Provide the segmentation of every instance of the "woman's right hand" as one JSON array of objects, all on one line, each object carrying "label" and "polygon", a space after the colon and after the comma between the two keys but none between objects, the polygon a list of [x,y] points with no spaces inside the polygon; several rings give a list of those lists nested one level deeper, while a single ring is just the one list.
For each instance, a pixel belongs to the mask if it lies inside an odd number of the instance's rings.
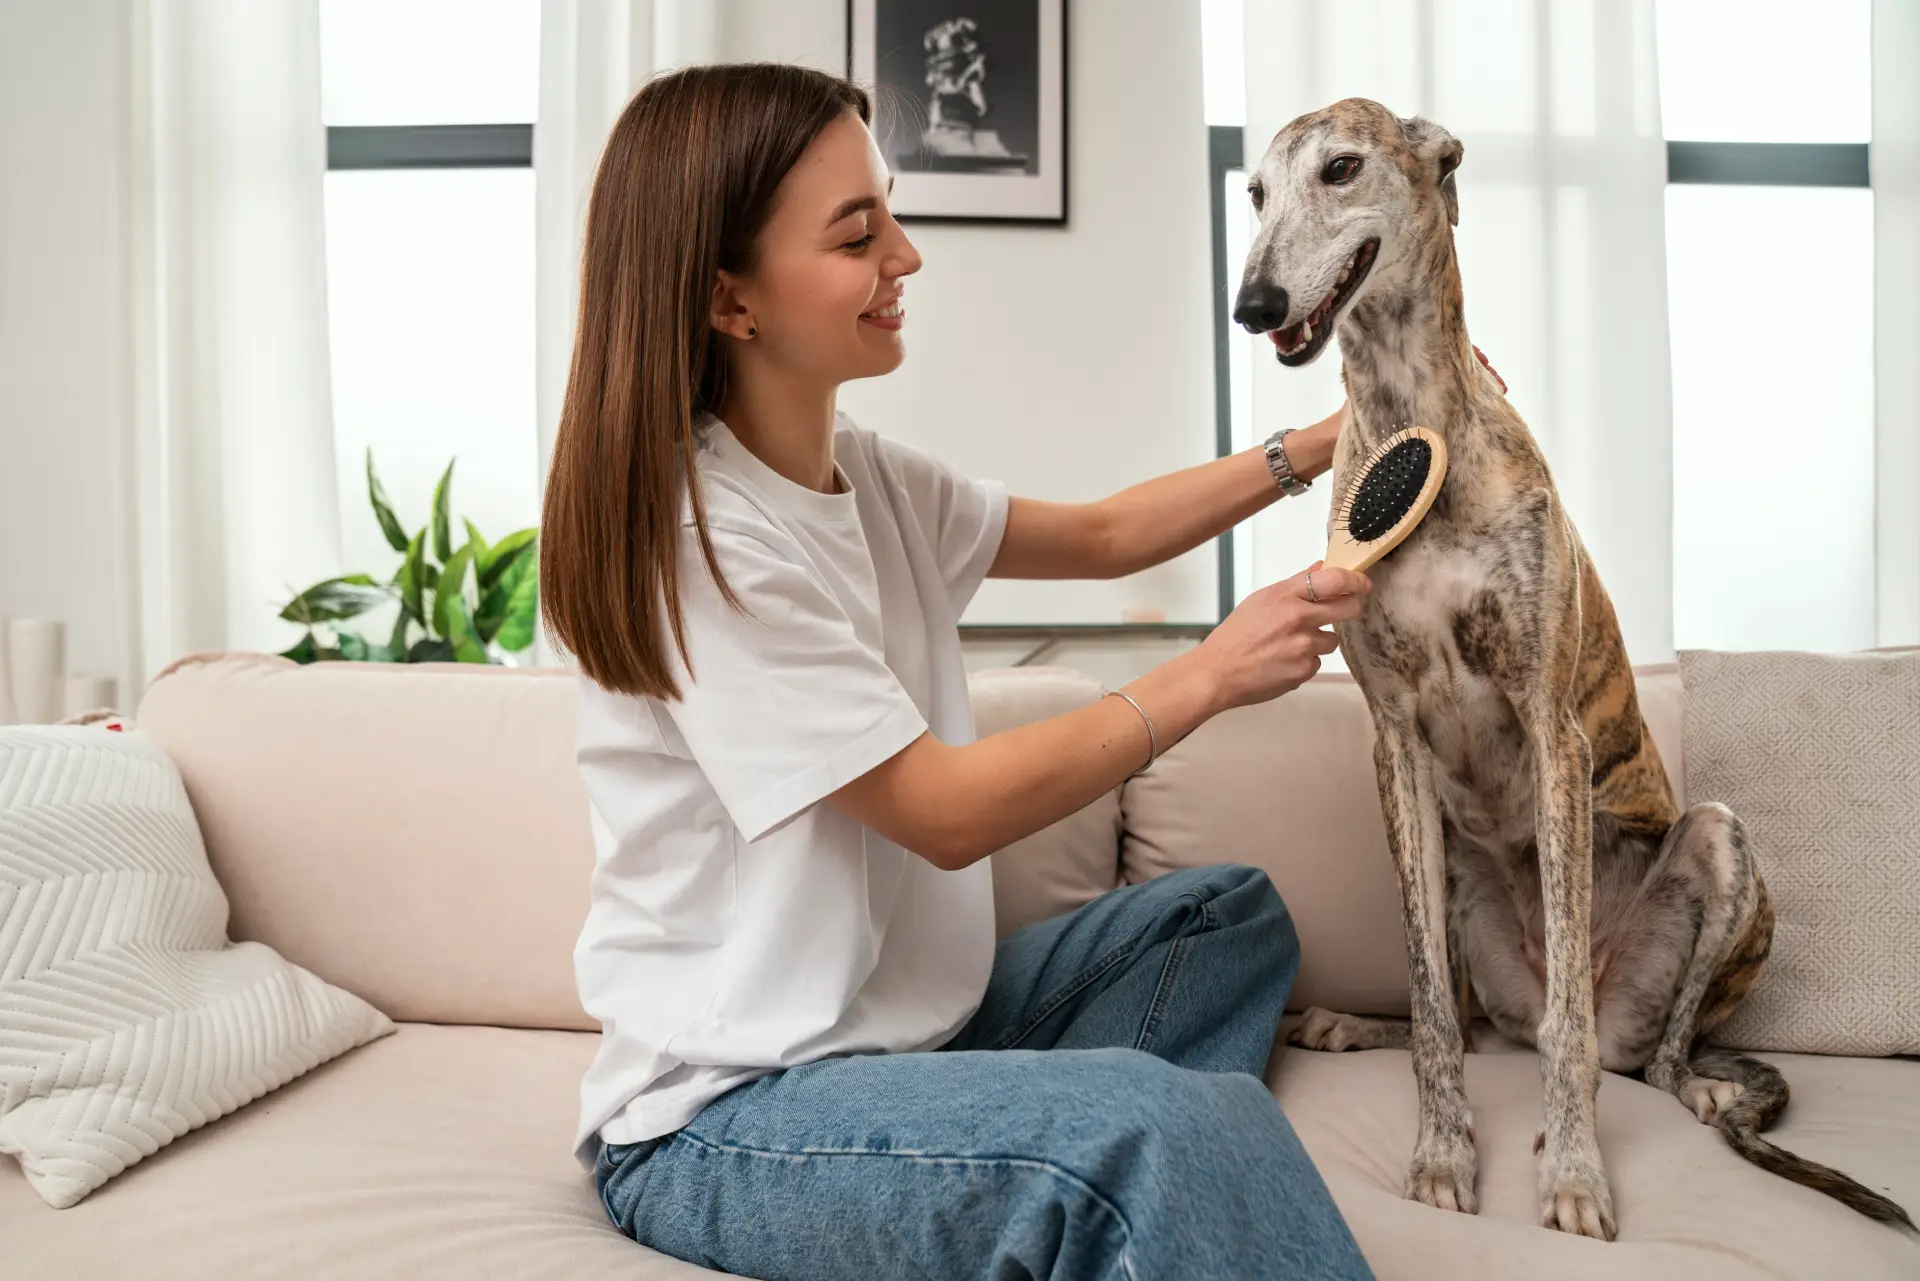
[{"label": "woman's right hand", "polygon": [[[1267,701],[1294,689],[1318,671],[1322,657],[1337,648],[1337,638],[1327,627],[1357,617],[1372,584],[1364,575],[1340,568],[1325,568],[1318,562],[1307,571],[1249,594],[1194,652],[1216,683],[1219,710]],[[1312,574],[1312,594],[1306,580]]]}]

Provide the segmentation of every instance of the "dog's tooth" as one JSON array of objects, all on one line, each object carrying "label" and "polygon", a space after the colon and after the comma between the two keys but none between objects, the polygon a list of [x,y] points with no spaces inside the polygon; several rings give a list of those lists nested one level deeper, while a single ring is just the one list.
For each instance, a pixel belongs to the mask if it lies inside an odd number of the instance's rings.
[{"label": "dog's tooth", "polygon": [[1343,267],[1338,277],[1338,283],[1343,284],[1348,281],[1350,274],[1350,268]]},{"label": "dog's tooth", "polygon": [[1301,345],[1304,347],[1307,343],[1311,341],[1313,334],[1312,323],[1303,321]]}]

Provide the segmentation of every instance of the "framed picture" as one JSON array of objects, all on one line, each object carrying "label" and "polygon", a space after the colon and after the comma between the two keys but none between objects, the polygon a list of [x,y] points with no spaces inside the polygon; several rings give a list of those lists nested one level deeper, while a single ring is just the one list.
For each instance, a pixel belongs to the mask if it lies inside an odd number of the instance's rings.
[{"label": "framed picture", "polygon": [[874,134],[895,179],[892,210],[901,219],[1064,224],[1067,216],[1066,0],[848,0],[849,76],[875,91]]}]

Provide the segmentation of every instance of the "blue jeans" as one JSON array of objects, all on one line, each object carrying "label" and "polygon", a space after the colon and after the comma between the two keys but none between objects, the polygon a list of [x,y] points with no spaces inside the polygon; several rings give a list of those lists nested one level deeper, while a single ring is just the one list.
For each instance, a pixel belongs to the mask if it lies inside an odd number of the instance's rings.
[{"label": "blue jeans", "polygon": [[1229,864],[1173,873],[1107,894],[1070,915],[1024,928],[1000,944],[982,1008],[939,1052],[830,1058],[761,1078],[715,1100],[677,1133],[633,1145],[603,1146],[594,1178],[611,1220],[632,1238],[681,1259],[766,1281],[893,1281],[905,1278],[1238,1281],[1260,1278],[1369,1278],[1371,1274],[1319,1175],[1261,1079],[1299,961],[1290,915],[1263,872]]}]

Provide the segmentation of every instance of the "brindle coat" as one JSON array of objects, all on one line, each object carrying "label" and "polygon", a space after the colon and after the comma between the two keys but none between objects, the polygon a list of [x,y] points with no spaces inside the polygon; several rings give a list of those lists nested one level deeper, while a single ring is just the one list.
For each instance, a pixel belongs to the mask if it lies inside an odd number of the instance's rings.
[{"label": "brindle coat", "polygon": [[[1773,909],[1739,820],[1723,806],[1702,803],[1681,814],[1643,717],[1613,609],[1528,429],[1469,345],[1453,241],[1461,144],[1432,122],[1400,119],[1376,103],[1352,99],[1293,121],[1274,138],[1250,185],[1263,212],[1234,314],[1249,330],[1271,333],[1285,365],[1315,359],[1337,322],[1350,407],[1331,477],[1335,492],[1377,442],[1406,425],[1427,426],[1447,439],[1451,470],[1433,508],[1411,537],[1373,571],[1374,589],[1361,617],[1339,628],[1342,651],[1373,713],[1379,790],[1402,895],[1411,974],[1411,1023],[1309,1011],[1292,1040],[1315,1049],[1410,1047],[1421,1116],[1406,1194],[1435,1207],[1474,1211],[1476,1158],[1463,1077],[1463,1018],[1449,992],[1472,990],[1499,1031],[1540,1049],[1545,1107],[1538,1189],[1541,1224],[1611,1240],[1616,1224],[1594,1124],[1599,1070],[1634,1071],[1677,1097],[1748,1159],[1887,1221],[1909,1222],[1899,1207],[1842,1175],[1779,1150],[1758,1136],[1788,1100],[1779,1071],[1754,1059],[1700,1046],[1756,983],[1772,939]],[[1316,316],[1315,335],[1303,347],[1300,321]]]}]

